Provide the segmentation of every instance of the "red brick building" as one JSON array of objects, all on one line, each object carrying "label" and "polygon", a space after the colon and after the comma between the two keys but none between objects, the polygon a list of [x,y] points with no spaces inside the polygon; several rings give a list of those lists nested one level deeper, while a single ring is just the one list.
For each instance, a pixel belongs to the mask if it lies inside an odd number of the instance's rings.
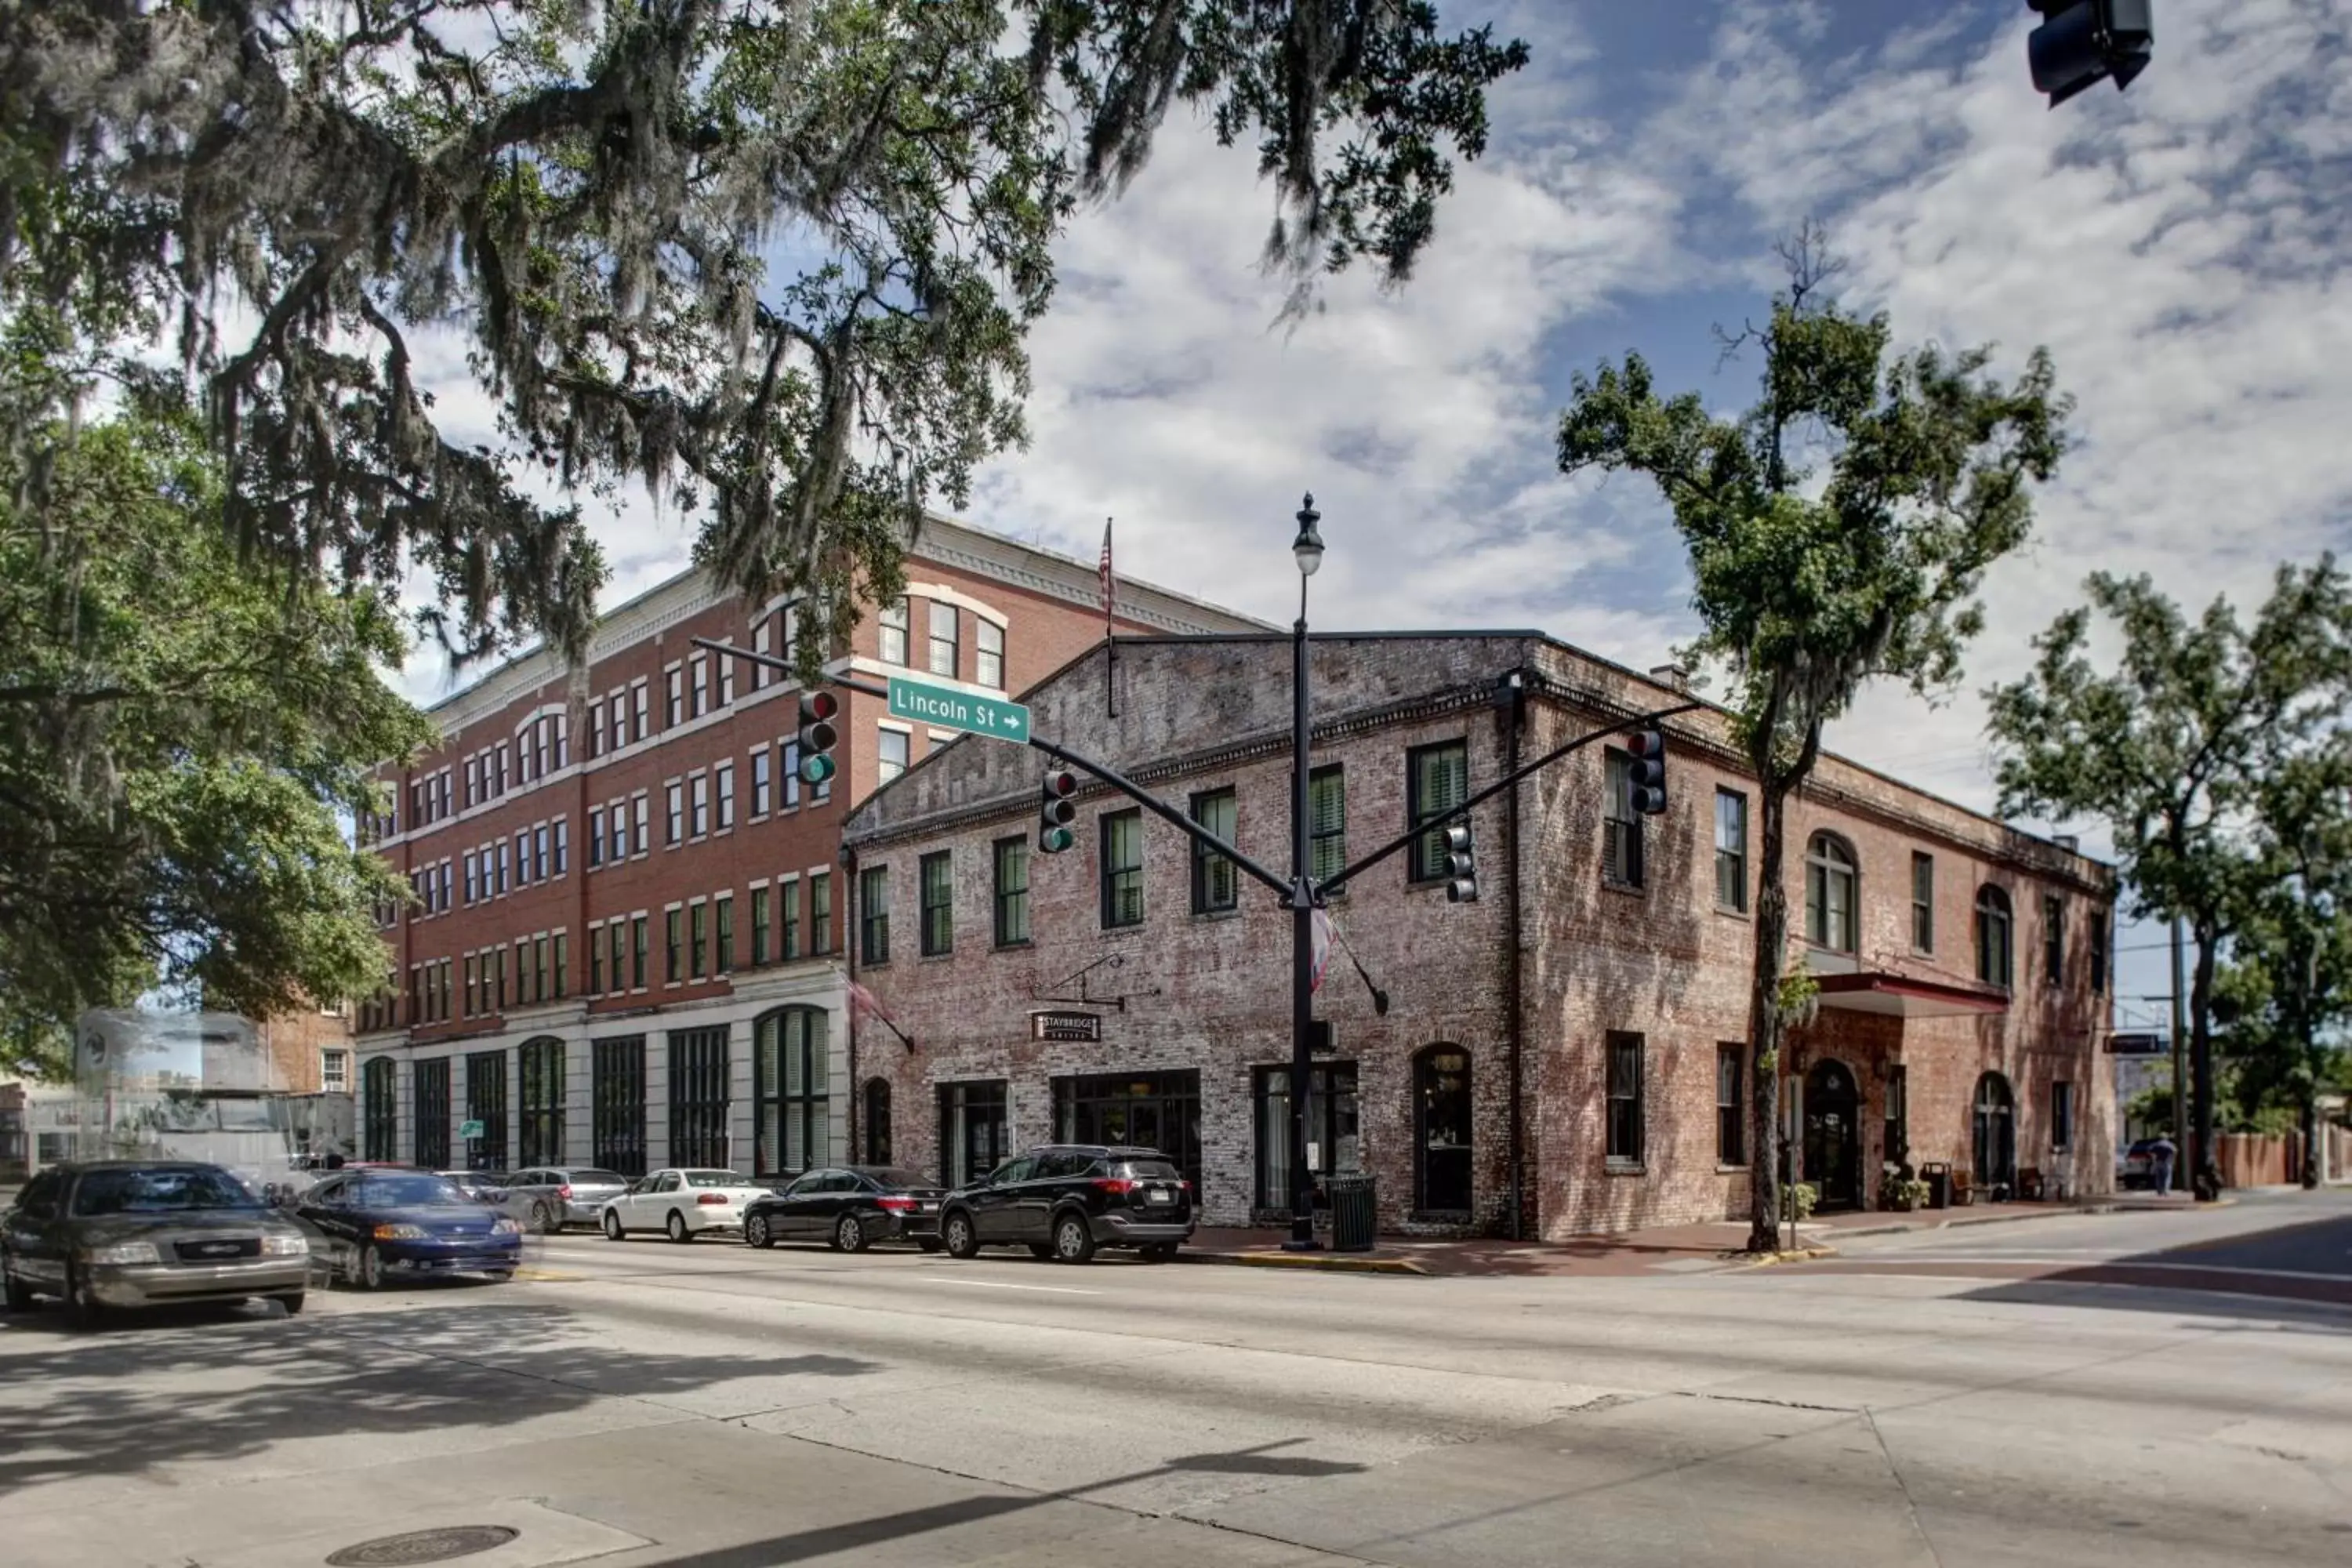
[{"label": "red brick building", "polygon": [[[790,646],[797,606],[784,599],[755,606],[689,572],[614,610],[601,623],[583,673],[544,650],[518,658],[433,710],[444,742],[391,778],[396,811],[369,832],[416,894],[413,907],[383,910],[389,987],[358,1009],[360,1146],[366,1156],[493,1168],[599,1164],[631,1172],[674,1162],[783,1170],[848,1149],[847,1043],[841,953],[840,826],[849,805],[952,736],[893,721],[880,700],[845,693],[835,779],[814,787],[798,779],[796,686],[778,674],[692,647],[696,636],[776,653]],[[826,669],[877,678],[902,669],[978,694],[1018,692],[1103,637],[1096,567],[935,519],[908,559],[907,600],[866,618]],[[1257,623],[1124,579],[1115,597],[1122,631],[1227,632]]]},{"label": "red brick building", "polygon": [[[1612,748],[1598,742],[1474,811],[1480,897],[1451,904],[1430,838],[1369,870],[1332,900],[1340,937],[1317,1002],[1332,1032],[1309,1107],[1315,1168],[1376,1173],[1383,1225],[1405,1230],[1509,1230],[1549,1237],[1745,1214],[1748,1198],[1748,987],[1756,876],[1756,795],[1711,708],[1667,722],[1669,810],[1651,818],[1628,811]],[[868,1023],[856,1040],[861,1108],[888,1121],[890,1156],[961,1180],[1024,1144],[1053,1138],[1129,1140],[1164,1147],[1192,1173],[1212,1223],[1278,1217],[1287,1198],[1290,920],[1273,896],[1107,788],[1085,791],[1071,851],[1036,852],[1041,759],[1024,748],[978,742],[947,750],[871,798],[847,825],[854,969],[911,1045]],[[1791,806],[1788,873],[1793,950],[1821,981],[1819,1015],[1788,1043],[1782,1094],[1797,1168],[1833,1207],[1874,1205],[1883,1160],[1945,1163],[1987,1187],[2031,1172],[2078,1194],[2110,1184],[2115,1106],[2097,1046],[2106,1021],[2113,883],[2105,866],[1832,756]],[[1323,637],[1313,642],[1315,870],[1325,877],[1566,740],[1685,700],[1669,670],[1648,679],[1530,633]],[[1128,773],[1279,873],[1289,868],[1289,638],[1261,635],[1120,640],[1110,672],[1098,646],[1027,695],[1036,731]],[[1381,1016],[1355,963],[1392,998]],[[1046,1029],[1034,1013],[1092,1015]]]}]

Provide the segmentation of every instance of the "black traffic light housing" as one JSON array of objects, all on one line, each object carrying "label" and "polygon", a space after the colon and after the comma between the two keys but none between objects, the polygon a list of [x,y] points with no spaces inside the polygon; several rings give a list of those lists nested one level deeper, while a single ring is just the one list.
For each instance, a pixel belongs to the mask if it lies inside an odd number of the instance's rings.
[{"label": "black traffic light housing", "polygon": [[1472,828],[1466,821],[1458,821],[1444,828],[1447,864],[1447,897],[1450,903],[1475,901],[1478,895],[1475,858],[1475,851]]},{"label": "black traffic light housing", "polygon": [[1048,770],[1042,780],[1038,847],[1041,853],[1052,854],[1065,851],[1073,847],[1074,834],[1070,826],[1076,816],[1074,798],[1079,784],[1070,770],[1056,768]]},{"label": "black traffic light housing", "polygon": [[1661,815],[1666,810],[1665,749],[1663,732],[1654,727],[1634,731],[1628,739],[1627,751],[1630,757],[1630,804],[1634,811],[1644,816]]},{"label": "black traffic light housing", "polygon": [[2028,37],[2029,64],[2034,89],[2047,95],[2053,109],[2105,79],[2112,79],[2119,91],[2146,68],[2152,57],[2153,0],[2028,0],[2029,5],[2045,19]]},{"label": "black traffic light housing", "polygon": [[834,721],[839,712],[839,700],[832,691],[803,690],[799,697],[799,725],[798,737],[801,777],[811,785],[824,784],[835,774],[837,764],[830,754],[839,737]]}]

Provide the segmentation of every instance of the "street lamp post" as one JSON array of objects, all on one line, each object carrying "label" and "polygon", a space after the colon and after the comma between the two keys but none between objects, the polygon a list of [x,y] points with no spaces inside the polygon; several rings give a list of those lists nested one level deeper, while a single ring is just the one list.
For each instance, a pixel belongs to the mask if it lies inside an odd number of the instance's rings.
[{"label": "street lamp post", "polygon": [[1308,1156],[1308,1105],[1313,1025],[1313,922],[1316,891],[1310,874],[1311,825],[1309,815],[1310,737],[1307,602],[1307,581],[1318,568],[1325,547],[1316,528],[1320,519],[1309,492],[1296,517],[1300,527],[1292,546],[1301,580],[1300,613],[1294,626],[1293,847],[1290,897],[1294,931],[1293,979],[1293,1047],[1290,1079],[1290,1169],[1292,1234],[1285,1250],[1301,1252],[1316,1250]]}]

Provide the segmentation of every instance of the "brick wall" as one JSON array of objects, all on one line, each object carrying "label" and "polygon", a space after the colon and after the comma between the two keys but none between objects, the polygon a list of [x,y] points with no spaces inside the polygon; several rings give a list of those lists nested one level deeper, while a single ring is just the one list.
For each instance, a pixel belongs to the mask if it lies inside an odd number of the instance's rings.
[{"label": "brick wall", "polygon": [[[1253,883],[1232,915],[1190,911],[1190,843],[1171,826],[1146,820],[1145,924],[1107,932],[1100,922],[1098,818],[1127,803],[1098,787],[1082,794],[1074,851],[1031,860],[1032,942],[999,952],[991,946],[992,842],[1009,835],[1034,843],[1037,759],[1018,748],[975,743],[915,773],[856,815],[848,837],[861,865],[887,867],[893,920],[890,962],[863,974],[918,1047],[867,1057],[891,1079],[898,1159],[936,1163],[935,1086],[956,1079],[1008,1079],[1013,1145],[1051,1137],[1051,1079],[1073,1073],[1189,1068],[1201,1073],[1204,1207],[1221,1224],[1251,1218],[1256,1193],[1252,1070],[1289,1058],[1289,916]],[[1717,1048],[1746,1039],[1752,914],[1716,906],[1715,787],[1744,788],[1715,715],[1700,712],[1673,724],[1670,813],[1644,823],[1646,874],[1639,890],[1612,886],[1601,877],[1601,748],[1578,752],[1523,788],[1517,870],[1523,882],[1521,1075],[1529,1223],[1551,1237],[1743,1213],[1748,1179],[1717,1161]],[[1798,957],[1830,973],[1860,969],[1914,983],[1940,1006],[2002,1006],[1975,978],[1970,909],[1981,883],[2005,886],[2017,910],[2017,987],[2002,1010],[1973,1016],[1895,1018],[1826,1005],[1789,1052],[1799,1076],[1832,1059],[1856,1089],[1857,1185],[1874,1200],[1891,1068],[1906,1068],[1912,1158],[1969,1162],[1969,1104],[1982,1073],[1999,1070],[2014,1088],[2017,1162],[2104,1188],[2114,1104],[2091,1032],[2105,1007],[2087,985],[2086,911],[2108,900],[2103,868],[1833,759],[1790,812],[1788,881]],[[1402,855],[1369,872],[1334,903],[1337,925],[1393,1003],[1380,1017],[1345,956],[1336,954],[1317,1009],[1357,1069],[1363,1163],[1381,1179],[1382,1223],[1393,1228],[1501,1228],[1509,1223],[1510,1167],[1509,839],[1502,798],[1475,813],[1484,896],[1464,906],[1409,882]],[[1318,764],[1345,767],[1349,855],[1363,854],[1405,827],[1407,752],[1443,740],[1466,742],[1474,790],[1502,775],[1509,733],[1488,695],[1505,670],[1524,667],[1547,693],[1529,706],[1523,756],[1676,700],[1671,691],[1532,637],[1318,638],[1315,657]],[[1239,848],[1278,872],[1288,868],[1288,647],[1277,638],[1123,646],[1108,713],[1099,653],[1032,697],[1038,730],[1132,773],[1170,802],[1213,784],[1237,791]],[[1417,1203],[1417,1058],[1442,1045],[1470,1059],[1474,1194],[1469,1220],[1425,1214]],[[1855,952],[1811,952],[1803,941],[1805,846],[1817,828],[1834,832],[1857,860],[1860,921]],[[1607,1157],[1607,1039],[1613,1031],[1641,1037],[1643,1143],[1638,1163]],[[1100,1045],[1028,1041],[1026,1013],[1080,986],[1126,1004],[1105,1011]],[[954,857],[954,952],[917,954],[918,860],[944,847]],[[2048,890],[2072,910],[2065,985],[2047,986],[2041,973],[2040,897]],[[1911,950],[1910,855],[1936,858],[1934,949]],[[2074,1155],[2050,1152],[2051,1083],[2075,1084]],[[1746,904],[1752,912],[1756,825],[1751,822]]]}]

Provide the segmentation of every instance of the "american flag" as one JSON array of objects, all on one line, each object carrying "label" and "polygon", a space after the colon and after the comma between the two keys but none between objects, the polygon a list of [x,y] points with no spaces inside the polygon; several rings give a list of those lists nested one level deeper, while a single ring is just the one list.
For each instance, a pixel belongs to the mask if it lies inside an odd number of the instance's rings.
[{"label": "american flag", "polygon": [[1105,614],[1107,628],[1112,624],[1114,616],[1114,585],[1112,540],[1112,521],[1107,519],[1098,568],[1102,605]]}]

